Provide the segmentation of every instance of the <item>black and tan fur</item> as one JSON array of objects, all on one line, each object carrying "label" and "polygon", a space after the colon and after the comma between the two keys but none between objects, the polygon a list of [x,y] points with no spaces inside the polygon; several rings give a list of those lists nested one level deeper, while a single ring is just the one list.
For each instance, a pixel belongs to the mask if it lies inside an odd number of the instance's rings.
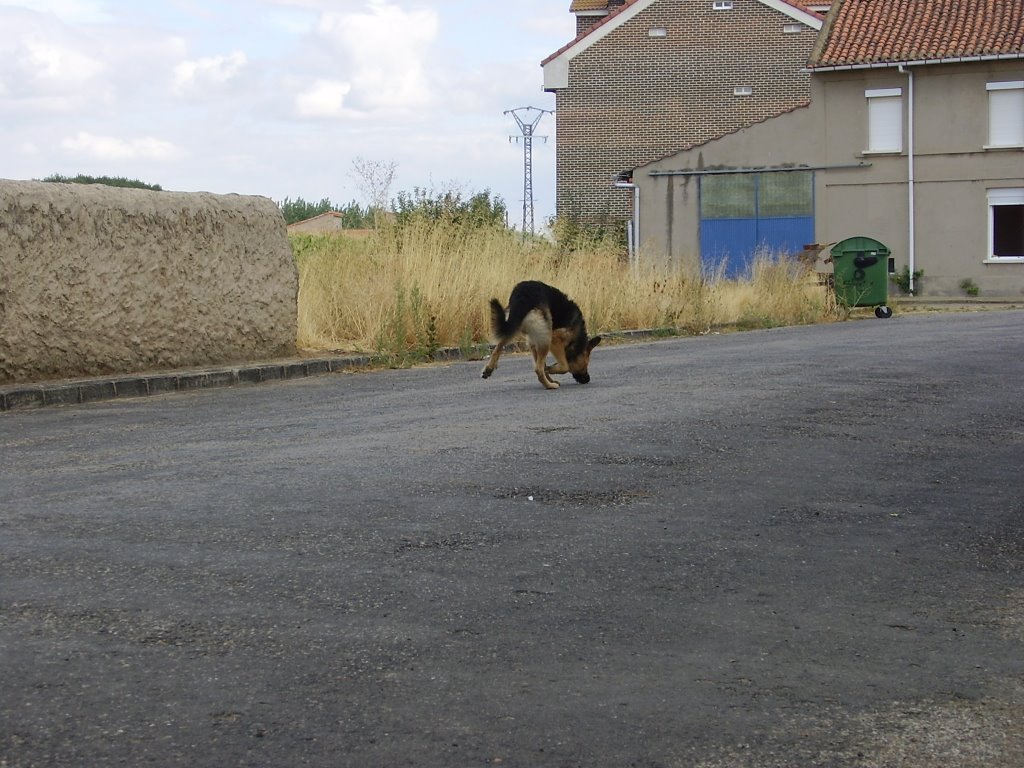
[{"label": "black and tan fur", "polygon": [[[570,373],[578,383],[585,384],[590,381],[588,366],[592,350],[599,344],[601,337],[588,338],[585,322],[579,307],[558,289],[538,281],[525,281],[516,285],[511,293],[507,312],[498,299],[490,299],[492,330],[497,343],[481,375],[487,379],[495,370],[504,347],[519,333],[526,335],[534,360],[534,369],[540,383],[547,389],[556,389],[560,384],[550,378],[551,374]],[[549,353],[555,357],[556,365],[545,365]]]}]

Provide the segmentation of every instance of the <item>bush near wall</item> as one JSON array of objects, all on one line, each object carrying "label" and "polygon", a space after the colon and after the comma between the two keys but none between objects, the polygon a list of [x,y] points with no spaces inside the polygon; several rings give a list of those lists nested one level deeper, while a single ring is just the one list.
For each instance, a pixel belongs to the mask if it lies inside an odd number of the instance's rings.
[{"label": "bush near wall", "polygon": [[295,353],[297,276],[282,214],[275,202],[261,197],[146,191],[105,186],[0,180],[0,383],[143,371],[154,369],[221,364]]}]

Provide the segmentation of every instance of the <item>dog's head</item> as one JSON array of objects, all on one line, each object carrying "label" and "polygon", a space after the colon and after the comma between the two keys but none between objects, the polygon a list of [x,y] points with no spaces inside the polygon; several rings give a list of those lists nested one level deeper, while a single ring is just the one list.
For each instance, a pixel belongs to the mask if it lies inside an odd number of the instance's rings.
[{"label": "dog's head", "polygon": [[585,346],[580,353],[568,360],[568,365],[570,373],[577,382],[581,384],[587,384],[590,380],[590,376],[588,372],[588,367],[592,351],[601,341],[601,336],[595,336],[587,341]]}]

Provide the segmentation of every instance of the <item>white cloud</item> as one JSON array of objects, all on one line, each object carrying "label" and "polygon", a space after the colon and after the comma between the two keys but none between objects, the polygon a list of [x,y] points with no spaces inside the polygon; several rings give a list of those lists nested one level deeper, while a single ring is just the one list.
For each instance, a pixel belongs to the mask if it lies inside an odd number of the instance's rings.
[{"label": "white cloud", "polygon": [[35,79],[51,81],[62,84],[80,84],[93,78],[104,70],[103,64],[94,58],[72,48],[50,41],[29,38],[23,41],[21,48],[22,66],[34,74]]},{"label": "white cloud", "polygon": [[46,14],[3,5],[0,0],[0,73],[6,91],[0,112],[17,115],[24,120],[47,115],[112,109],[126,90],[138,88],[141,93],[150,93],[154,69],[167,66],[166,61],[174,52],[166,36],[151,34],[144,30],[92,24],[70,25]]},{"label": "white cloud", "polygon": [[172,143],[151,137],[127,140],[106,136],[98,136],[81,130],[72,137],[65,138],[61,143],[62,148],[93,159],[104,160],[153,160],[164,161],[176,159],[181,155],[181,151]]},{"label": "white cloud", "polygon": [[32,10],[41,13],[50,13],[67,23],[94,23],[108,21],[111,17],[102,7],[100,3],[89,0],[32,0]]},{"label": "white cloud", "polygon": [[109,73],[108,67],[101,61],[82,51],[82,47],[64,39],[58,34],[46,35],[43,30],[29,28],[19,35],[17,28],[13,37],[0,36],[0,90],[5,98],[0,104],[0,112],[8,114],[48,114],[56,112],[67,113],[84,104],[104,103],[107,99],[108,91],[105,81]]},{"label": "white cloud", "polygon": [[300,117],[311,118],[337,117],[342,114],[345,98],[351,90],[351,85],[346,82],[327,80],[318,80],[306,91],[298,95],[295,100],[297,110]]},{"label": "white cloud", "polygon": [[174,69],[173,89],[176,94],[182,95],[212,86],[220,86],[235,78],[247,64],[247,56],[242,51],[235,51],[230,54],[180,62]]},{"label": "white cloud", "polygon": [[[0,0],[0,132],[8,149],[4,173],[16,179],[83,172],[138,176],[169,188],[248,192],[275,196],[345,199],[354,194],[347,175],[353,155],[400,164],[396,189],[428,185],[432,179],[460,179],[468,191],[489,188],[505,197],[514,213],[522,193],[522,147],[507,140],[519,130],[503,110],[526,104],[553,108],[553,97],[541,91],[540,59],[571,39],[574,20],[565,1],[525,0],[515,4],[459,0],[181,0],[143,3],[138,0]],[[534,180],[539,217],[553,176],[554,143],[535,142]],[[547,18],[554,34],[525,26]],[[538,132],[554,135],[554,119],[546,119]]]},{"label": "white cloud", "polygon": [[352,99],[358,107],[366,109],[417,109],[432,102],[432,90],[426,67],[431,60],[431,45],[438,36],[439,20],[437,11],[425,9],[408,11],[385,0],[370,0],[366,12],[350,13],[327,12],[320,18],[319,33],[338,47],[352,68],[348,77],[353,86]]}]

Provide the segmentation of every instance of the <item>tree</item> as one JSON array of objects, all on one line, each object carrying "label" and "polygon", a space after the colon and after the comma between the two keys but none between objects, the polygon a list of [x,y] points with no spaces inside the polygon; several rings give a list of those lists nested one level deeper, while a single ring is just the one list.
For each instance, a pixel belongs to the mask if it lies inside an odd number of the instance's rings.
[{"label": "tree", "polygon": [[312,218],[326,212],[340,212],[344,229],[368,228],[372,225],[373,217],[370,209],[364,209],[354,200],[343,206],[339,206],[333,203],[327,198],[322,199],[319,203],[311,203],[304,200],[300,197],[294,200],[287,198],[278,204],[286,223],[290,224]]},{"label": "tree", "polygon": [[317,203],[308,202],[300,197],[294,200],[287,197],[282,202],[278,203],[286,223],[290,224],[308,219],[326,212],[334,210],[333,204],[326,197]]},{"label": "tree", "polygon": [[506,226],[507,209],[502,198],[497,196],[492,198],[489,189],[464,198],[461,192],[452,190],[441,192],[432,192],[415,186],[412,193],[399,192],[395,205],[396,220],[400,223],[405,223],[417,217],[435,221],[444,220],[460,225],[475,226]]},{"label": "tree", "polygon": [[101,184],[114,187],[147,189],[153,191],[162,191],[162,186],[147,184],[141,181],[118,177],[111,177],[107,176],[95,177],[80,174],[74,177],[67,177],[56,173],[43,179],[42,182],[88,184]]},{"label": "tree", "polygon": [[391,187],[394,182],[397,166],[396,161],[371,161],[357,156],[352,162],[352,170],[349,175],[354,179],[368,202],[369,208],[375,214],[382,214],[387,211]]},{"label": "tree", "polygon": [[337,209],[341,213],[344,228],[349,229],[361,229],[372,228],[374,223],[373,216],[373,212],[368,208],[362,208],[354,199],[345,206]]}]

